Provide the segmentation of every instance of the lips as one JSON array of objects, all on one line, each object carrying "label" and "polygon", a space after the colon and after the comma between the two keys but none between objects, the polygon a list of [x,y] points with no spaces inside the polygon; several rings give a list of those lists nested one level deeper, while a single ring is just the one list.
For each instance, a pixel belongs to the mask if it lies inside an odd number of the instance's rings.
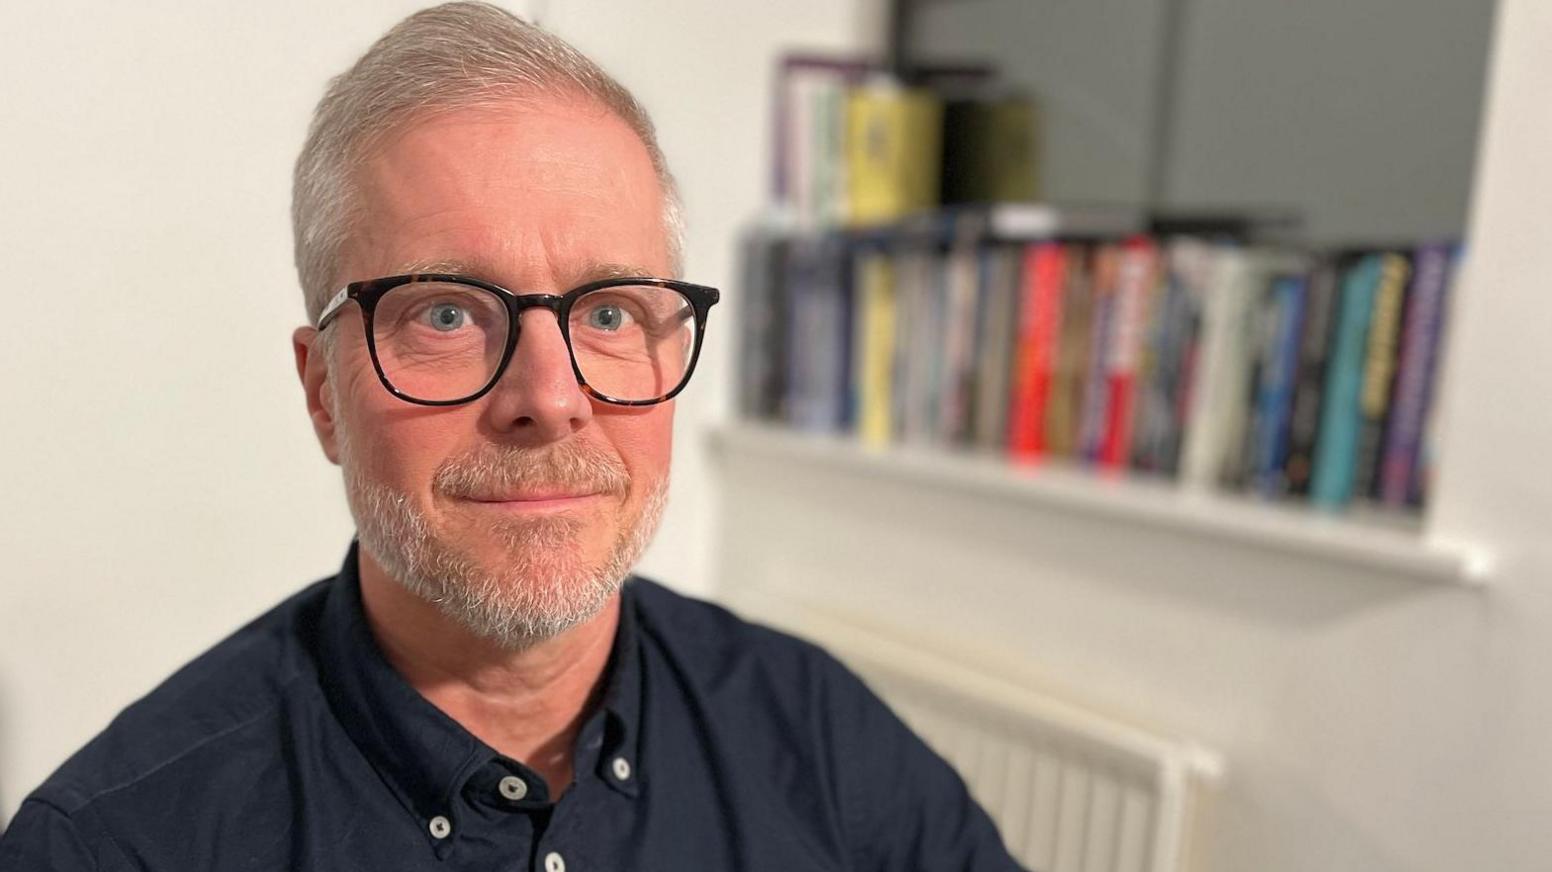
[{"label": "lips", "polygon": [[467,498],[475,502],[486,503],[507,503],[544,502],[579,499],[600,495],[596,492],[546,491],[533,491],[515,494],[487,495],[472,496]]}]

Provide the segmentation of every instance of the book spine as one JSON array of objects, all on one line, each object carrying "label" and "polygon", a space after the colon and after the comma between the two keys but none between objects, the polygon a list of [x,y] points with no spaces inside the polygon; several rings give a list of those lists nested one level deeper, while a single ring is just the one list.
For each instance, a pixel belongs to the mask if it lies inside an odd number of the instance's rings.
[{"label": "book spine", "polygon": [[1168,406],[1169,356],[1174,353],[1170,323],[1179,289],[1178,277],[1168,264],[1166,256],[1160,270],[1160,286],[1155,304],[1151,306],[1138,358],[1130,465],[1139,471],[1152,472],[1158,469],[1170,422],[1170,410]]},{"label": "book spine", "polygon": [[1273,283],[1274,314],[1268,352],[1258,388],[1256,417],[1257,429],[1251,475],[1251,488],[1262,497],[1278,497],[1287,490],[1284,475],[1293,392],[1299,358],[1301,331],[1305,318],[1306,277],[1301,274],[1279,276]]},{"label": "book spine", "polygon": [[1320,420],[1321,404],[1328,359],[1334,332],[1338,285],[1341,267],[1335,258],[1318,259],[1311,269],[1307,293],[1305,326],[1300,344],[1299,360],[1289,427],[1289,446],[1283,474],[1289,495],[1308,497]]},{"label": "book spine", "polygon": [[1014,392],[1010,400],[1008,441],[1010,457],[1027,463],[1036,460],[1046,453],[1045,424],[1050,391],[1051,374],[1056,352],[1056,332],[1060,319],[1061,298],[1066,276],[1066,248],[1059,242],[1031,243],[1025,250],[1023,289],[1019,314],[1019,334],[1015,357],[1017,364]]},{"label": "book spine", "polygon": [[1190,430],[1184,435],[1180,479],[1188,487],[1201,490],[1224,482],[1240,457],[1245,435],[1252,367],[1256,353],[1256,315],[1271,270],[1264,252],[1216,244],[1203,270],[1203,298],[1201,302],[1201,340],[1190,393]]},{"label": "book spine", "polygon": [[1371,497],[1377,493],[1379,472],[1399,353],[1401,322],[1412,271],[1410,257],[1392,253],[1385,255],[1384,273],[1375,302],[1375,308],[1367,344],[1360,406],[1362,414],[1355,467],[1354,492],[1356,496]]},{"label": "book spine", "polygon": [[1053,370],[1043,425],[1047,454],[1070,456],[1076,455],[1083,407],[1083,381],[1092,339],[1093,305],[1092,294],[1093,252],[1090,246],[1079,244],[1064,245],[1065,275],[1060,292],[1060,312],[1050,321],[1056,338]]},{"label": "book spine", "polygon": [[755,419],[779,418],[785,361],[782,348],[786,286],[782,268],[785,255],[785,241],[773,235],[756,230],[744,238],[743,245],[743,271],[744,305],[740,308],[739,327],[742,352],[739,359],[739,410],[743,416]]},{"label": "book spine", "polygon": [[1386,264],[1380,254],[1362,256],[1341,279],[1337,318],[1326,379],[1310,494],[1312,502],[1324,508],[1341,508],[1352,500],[1361,413],[1360,402],[1363,386],[1365,349],[1376,296]]},{"label": "book spine", "polygon": [[904,439],[912,412],[908,400],[914,388],[917,355],[909,353],[918,329],[920,276],[926,266],[918,249],[910,244],[902,244],[892,252],[895,299],[895,325],[892,360],[890,369],[891,383],[891,439]]},{"label": "book spine", "polygon": [[[811,112],[815,92],[824,88],[842,98],[847,87],[868,72],[871,63],[859,58],[790,54],[779,60],[773,94],[773,117],[771,129],[774,133],[772,191],[776,202],[789,207],[796,213],[800,196],[806,199],[812,193],[814,132],[816,120]],[[804,214],[805,224],[813,216]]]},{"label": "book spine", "polygon": [[1157,470],[1173,478],[1181,478],[1187,435],[1191,429],[1197,407],[1194,391],[1199,383],[1203,357],[1202,353],[1203,317],[1200,309],[1192,305],[1188,310],[1176,384],[1173,389],[1172,420],[1162,466]]},{"label": "book spine", "polygon": [[886,223],[937,204],[941,153],[941,102],[928,92],[891,85],[874,85],[852,89],[846,100],[846,182],[848,194],[847,217],[853,225],[864,226]]},{"label": "book spine", "polygon": [[1108,418],[1109,386],[1106,374],[1111,344],[1114,340],[1117,291],[1122,254],[1120,245],[1104,245],[1096,254],[1094,278],[1091,288],[1092,302],[1092,322],[1089,347],[1082,383],[1082,411],[1079,424],[1078,453],[1085,462],[1094,463],[1100,459]]},{"label": "book spine", "polygon": [[867,447],[882,448],[890,443],[893,431],[892,367],[895,337],[895,290],[892,264],[888,254],[880,249],[860,252],[857,262],[855,285],[859,296],[858,329],[855,360],[858,410],[857,433],[861,442]]},{"label": "book spine", "polygon": [[1036,114],[1034,105],[1025,98],[1012,97],[990,100],[977,98],[950,100],[944,108],[942,175],[941,191],[944,204],[979,204],[1001,202],[1030,202],[1036,199]]},{"label": "book spine", "polygon": [[847,203],[846,168],[846,111],[847,89],[845,83],[836,76],[820,81],[812,95],[813,118],[809,151],[812,156],[811,203],[813,223],[821,227],[833,227],[845,222]]},{"label": "book spine", "polygon": [[1182,434],[1179,480],[1186,488],[1201,489],[1211,486],[1218,478],[1236,407],[1229,401],[1230,385],[1238,381],[1243,365],[1244,325],[1250,258],[1243,250],[1227,246],[1184,243],[1175,246],[1174,269],[1192,276],[1187,286],[1195,296],[1194,308],[1199,312],[1199,333],[1187,391],[1189,408],[1181,417],[1190,425]]},{"label": "book spine", "polygon": [[1431,392],[1430,387],[1435,377],[1446,296],[1449,288],[1454,257],[1451,246],[1444,244],[1422,246],[1416,253],[1414,286],[1407,303],[1391,423],[1387,433],[1379,490],[1380,501],[1390,506],[1407,506],[1413,491]]},{"label": "book spine", "polygon": [[914,438],[925,444],[938,443],[942,429],[943,393],[945,389],[947,368],[945,357],[948,310],[948,262],[942,250],[935,250],[928,260],[929,267],[925,275],[923,311],[925,315],[914,351],[922,360],[922,391],[914,398],[919,410]]},{"label": "book spine", "polygon": [[975,411],[977,447],[994,452],[1005,447],[1008,430],[1007,414],[1011,390],[1014,353],[1019,326],[1017,315],[1021,252],[1013,246],[1002,245],[983,248],[980,261],[983,290],[979,321]]},{"label": "book spine", "polygon": [[1113,319],[1104,362],[1105,418],[1097,459],[1102,468],[1123,469],[1127,463],[1133,425],[1136,375],[1150,301],[1157,288],[1157,253],[1153,242],[1145,238],[1134,238],[1124,245],[1120,257],[1113,300]]},{"label": "book spine", "polygon": [[897,364],[900,375],[900,436],[905,441],[918,442],[925,438],[928,424],[924,398],[930,394],[931,358],[936,342],[933,306],[934,259],[924,247],[915,246],[908,263],[898,274],[903,277],[902,304],[908,308],[907,331],[902,334],[903,341],[897,345]]},{"label": "book spine", "polygon": [[791,248],[789,270],[789,303],[785,333],[787,370],[784,412],[788,424],[798,429],[807,429],[812,419],[813,395],[815,391],[811,374],[814,355],[813,339],[814,303],[816,272],[815,241],[801,238]]},{"label": "book spine", "polygon": [[[1429,379],[1425,390],[1423,430],[1407,496],[1408,505],[1415,508],[1425,506],[1432,488],[1442,429],[1441,424],[1442,416],[1438,407],[1441,396],[1437,379]],[[1449,326],[1448,295],[1447,290],[1445,304],[1440,314],[1436,337],[1433,343],[1436,357],[1442,349]],[[1457,281],[1461,268],[1461,261],[1465,254],[1463,246],[1456,243],[1451,252],[1451,282]],[[1438,365],[1436,358],[1434,368],[1437,373]]]},{"label": "book spine", "polygon": [[973,423],[971,413],[974,390],[976,317],[979,291],[978,236],[973,227],[959,233],[944,262],[945,312],[942,390],[940,395],[939,438],[944,444],[963,444],[970,441]]},{"label": "book spine", "polygon": [[1232,386],[1232,392],[1239,407],[1238,427],[1233,440],[1227,444],[1220,482],[1228,490],[1246,490],[1253,483],[1259,444],[1267,428],[1263,419],[1264,407],[1260,401],[1264,382],[1273,357],[1277,326],[1277,298],[1274,290],[1276,277],[1268,277],[1266,282],[1256,287],[1246,315],[1246,367],[1240,382]]},{"label": "book spine", "polygon": [[1146,457],[1146,469],[1171,477],[1179,474],[1184,441],[1194,407],[1193,391],[1197,381],[1201,330],[1203,322],[1202,303],[1208,278],[1205,267],[1209,259],[1198,242],[1179,263],[1173,263],[1162,322],[1164,326],[1158,361],[1157,414],[1161,420],[1156,425]]},{"label": "book spine", "polygon": [[851,365],[854,354],[855,322],[857,297],[853,283],[852,248],[841,237],[836,237],[828,247],[826,268],[829,320],[827,337],[828,341],[825,375],[826,402],[826,427],[833,432],[848,432],[854,427],[856,414],[856,394]]}]

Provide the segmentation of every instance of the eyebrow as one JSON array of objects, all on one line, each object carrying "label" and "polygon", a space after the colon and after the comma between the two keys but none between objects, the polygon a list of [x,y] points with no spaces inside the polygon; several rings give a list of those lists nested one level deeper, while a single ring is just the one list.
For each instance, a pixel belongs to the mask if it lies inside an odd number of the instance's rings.
[{"label": "eyebrow", "polygon": [[650,277],[655,276],[653,272],[642,267],[633,265],[605,262],[593,262],[581,274],[579,284],[594,280],[618,278],[643,277]]},{"label": "eyebrow", "polygon": [[[402,274],[419,274],[438,273],[483,278],[492,272],[466,260],[442,258],[412,260],[402,265],[398,271]],[[570,286],[575,287],[594,281],[606,279],[655,276],[653,272],[640,266],[614,262],[596,261],[588,264],[574,275]]]},{"label": "eyebrow", "polygon": [[397,271],[401,274],[417,274],[440,273],[470,276],[476,275],[480,271],[467,262],[455,259],[436,259],[418,259],[402,264]]}]

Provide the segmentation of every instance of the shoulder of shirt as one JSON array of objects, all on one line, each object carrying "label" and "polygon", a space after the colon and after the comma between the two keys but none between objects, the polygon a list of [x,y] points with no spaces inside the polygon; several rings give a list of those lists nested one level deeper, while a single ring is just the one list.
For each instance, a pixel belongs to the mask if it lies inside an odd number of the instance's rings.
[{"label": "shoulder of shirt", "polygon": [[795,698],[817,690],[838,693],[856,692],[870,694],[856,676],[832,654],[817,644],[783,631],[745,619],[723,606],[674,591],[661,584],[640,576],[633,576],[633,586],[642,633],[669,654],[690,677],[714,683],[747,666],[799,680],[780,680],[769,685],[772,689],[792,691]]},{"label": "shoulder of shirt", "polygon": [[333,577],[311,584],[253,620],[185,665],[145,696],[128,706],[99,734],[65,762],[29,796],[70,816],[105,796],[172,768],[195,751],[223,741],[243,742],[245,729],[259,726],[275,714],[297,677],[312,671],[311,638]]}]

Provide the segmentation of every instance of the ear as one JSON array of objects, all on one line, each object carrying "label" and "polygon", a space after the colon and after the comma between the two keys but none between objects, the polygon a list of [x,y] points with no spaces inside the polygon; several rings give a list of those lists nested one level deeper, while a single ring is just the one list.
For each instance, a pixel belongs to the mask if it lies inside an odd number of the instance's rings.
[{"label": "ear", "polygon": [[296,328],[292,337],[296,368],[303,388],[309,416],[324,453],[332,463],[339,464],[338,444],[333,409],[333,397],[325,351],[320,342],[318,330],[310,325]]}]

